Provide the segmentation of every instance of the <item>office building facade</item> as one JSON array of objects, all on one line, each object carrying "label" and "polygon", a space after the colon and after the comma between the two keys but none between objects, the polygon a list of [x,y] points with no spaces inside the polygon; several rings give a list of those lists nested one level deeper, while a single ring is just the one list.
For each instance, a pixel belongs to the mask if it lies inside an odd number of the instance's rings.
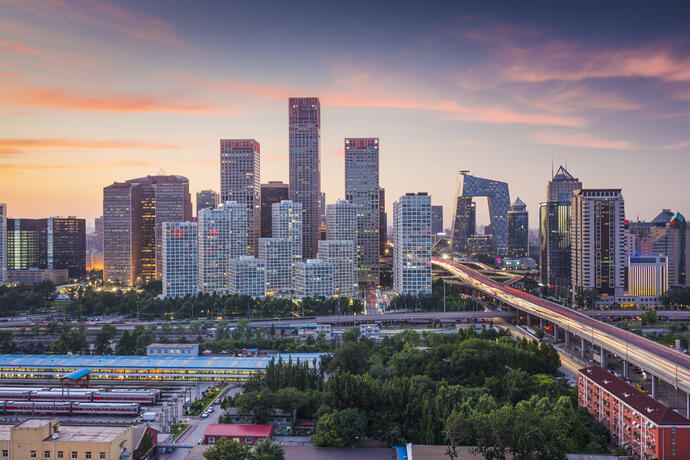
[{"label": "office building facade", "polygon": [[453,228],[451,233],[452,239],[452,251],[463,254],[467,252],[468,248],[468,239],[476,234],[476,205],[473,201],[472,197],[468,196],[458,196],[456,202],[455,215],[453,219]]},{"label": "office building facade", "polygon": [[255,254],[257,245],[261,230],[261,195],[260,172],[260,145],[255,139],[220,139],[221,188],[221,202],[233,201],[244,204],[247,208],[248,238],[248,253]]},{"label": "office building facade", "polygon": [[684,216],[680,213],[671,213],[668,209],[664,211],[652,221],[649,234],[640,243],[640,253],[644,255],[665,255],[668,261],[669,279],[670,287],[675,288],[689,287],[688,270],[690,263],[690,232]]},{"label": "office building facade", "polygon": [[561,166],[547,186],[547,201],[540,205],[539,213],[540,282],[559,295],[565,295],[569,290],[571,283],[571,240],[570,236],[571,218],[571,206],[574,193],[582,188],[582,183]]},{"label": "office building facade", "polygon": [[645,256],[636,255],[628,258],[628,295],[633,296],[660,297],[669,289],[668,264],[667,257],[663,255]]},{"label": "office building facade", "polygon": [[74,279],[83,278],[86,274],[86,220],[74,217],[53,217],[47,219],[47,268],[54,269],[67,269],[69,278]]},{"label": "office building facade", "polygon": [[319,241],[318,247],[319,259],[331,263],[333,270],[333,294],[337,297],[354,297],[357,293],[357,286],[355,256],[356,252],[355,247],[355,242],[352,240],[327,240],[323,241]]},{"label": "office building facade", "polygon": [[230,201],[221,204],[217,209],[204,209],[199,214],[197,230],[198,236],[198,291],[204,293],[216,292],[222,294],[229,292],[229,264],[231,260],[247,254],[247,210],[245,204]]},{"label": "office building facade", "polygon": [[443,206],[439,205],[433,205],[432,208],[432,234],[436,235],[436,234],[444,232],[443,223]]},{"label": "office building facade", "polygon": [[196,211],[197,217],[201,209],[214,209],[218,206],[220,202],[220,198],[218,193],[214,191],[209,189],[210,190],[203,190],[196,193]]},{"label": "office building facade", "polygon": [[7,283],[7,205],[4,203],[0,203],[0,284]]},{"label": "office building facade", "polygon": [[197,294],[198,290],[197,284],[198,278],[198,245],[197,222],[167,222],[163,224],[162,271],[162,288],[164,297],[180,297]]},{"label": "office building facade", "polygon": [[424,193],[414,194],[410,193],[400,197],[394,204],[393,224],[394,228],[394,259],[393,272],[394,290],[398,295],[411,294],[431,294],[431,260],[432,244],[431,221],[431,197]]},{"label": "office building facade", "polygon": [[290,241],[291,249],[291,265],[294,270],[294,265],[303,259],[303,220],[304,213],[301,203],[294,202],[290,200],[284,200],[279,203],[272,204],[272,233],[274,238],[283,238]]},{"label": "office building facade", "polygon": [[346,240],[357,241],[357,209],[354,204],[346,200],[339,200],[335,203],[326,205],[326,240]]},{"label": "office building facade", "polygon": [[621,297],[625,286],[626,257],[624,235],[624,223],[625,219],[624,202],[620,189],[583,189],[576,192],[572,202],[571,219],[571,254],[572,267],[571,272],[573,296],[585,290],[596,289],[600,295]]},{"label": "office building facade", "polygon": [[319,238],[321,186],[320,159],[320,100],[315,97],[305,97],[303,98],[289,98],[288,104],[289,114],[289,197],[291,201],[301,204],[303,215],[303,240],[302,245],[304,258],[315,258],[317,251],[317,242]]},{"label": "office building facade", "polygon": [[230,261],[229,266],[230,277],[229,290],[229,294],[236,295],[244,295],[256,298],[261,298],[265,297],[266,293],[267,280],[266,275],[266,261],[252,256],[241,256]]},{"label": "office building facade", "polygon": [[380,255],[384,255],[388,240],[387,216],[385,204],[385,189],[380,187],[379,192],[379,251]]},{"label": "office building facade", "polygon": [[21,219],[16,218],[7,220],[7,270],[42,269],[48,268],[48,236],[47,219]]},{"label": "office building facade", "polygon": [[258,249],[259,258],[265,261],[266,267],[266,295],[271,296],[276,296],[288,294],[292,292],[292,284],[293,246],[291,240],[284,238],[260,238]]},{"label": "office building facade", "polygon": [[266,184],[261,184],[261,238],[268,238],[272,237],[272,205],[289,199],[289,186],[281,181],[270,181]]},{"label": "office building facade", "polygon": [[508,256],[515,258],[521,258],[528,257],[529,253],[528,238],[529,225],[528,212],[525,203],[518,197],[512,205],[508,213]]},{"label": "office building facade", "polygon": [[295,267],[295,294],[299,297],[324,297],[329,298],[334,295],[333,265],[331,263],[321,259],[307,259],[306,261],[297,263]]},{"label": "office building facade", "polygon": [[357,275],[359,286],[375,286],[379,284],[379,239],[380,217],[379,196],[380,192],[379,183],[379,138],[345,138],[345,199],[354,204],[357,214]]}]

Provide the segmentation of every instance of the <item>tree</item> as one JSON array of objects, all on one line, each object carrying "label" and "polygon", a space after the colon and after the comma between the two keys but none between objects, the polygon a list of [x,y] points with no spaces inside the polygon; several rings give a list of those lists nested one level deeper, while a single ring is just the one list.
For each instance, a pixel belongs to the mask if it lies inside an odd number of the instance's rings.
[{"label": "tree", "polygon": [[253,459],[260,460],[285,460],[285,454],[283,448],[277,443],[267,438],[259,441],[256,445],[253,454]]},{"label": "tree", "polygon": [[107,354],[111,352],[111,343],[117,332],[117,330],[114,325],[109,324],[105,324],[96,336],[94,342],[94,350],[96,354]]},{"label": "tree", "polygon": [[252,460],[251,448],[236,441],[230,441],[225,438],[221,438],[214,446],[207,449],[203,454],[206,460]]},{"label": "tree", "polygon": [[336,411],[322,415],[318,420],[314,432],[311,438],[314,446],[319,447],[344,447],[345,444],[339,433],[339,419],[337,411]]},{"label": "tree", "polygon": [[657,321],[657,317],[656,310],[652,308],[651,308],[644,312],[641,316],[642,324],[645,325],[651,324],[655,324]]},{"label": "tree", "polygon": [[346,447],[355,447],[361,438],[365,435],[365,431],[367,424],[367,419],[357,408],[348,408],[338,412],[338,417],[339,435]]}]

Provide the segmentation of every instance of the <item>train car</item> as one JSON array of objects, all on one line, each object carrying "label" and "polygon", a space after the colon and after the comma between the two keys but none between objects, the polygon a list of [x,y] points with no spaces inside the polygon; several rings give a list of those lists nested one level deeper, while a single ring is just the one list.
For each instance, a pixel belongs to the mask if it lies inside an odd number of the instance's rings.
[{"label": "train car", "polygon": [[146,391],[134,391],[126,392],[119,391],[115,392],[101,392],[93,394],[93,402],[114,403],[126,403],[155,404],[158,398],[156,392]]},{"label": "train car", "polygon": [[31,390],[7,390],[0,390],[0,400],[23,401],[28,401],[30,398]]},{"label": "train car", "polygon": [[34,407],[34,403],[29,401],[7,401],[5,407],[5,411],[9,413],[22,414],[33,414]]},{"label": "train car", "polygon": [[92,392],[76,392],[64,390],[64,392],[44,391],[32,392],[31,397],[31,401],[67,401],[88,402],[92,402]]},{"label": "train car", "polygon": [[40,415],[66,415],[70,414],[72,402],[62,401],[55,401],[53,402],[33,402],[33,414]]},{"label": "train car", "polygon": [[103,415],[126,416],[135,416],[139,415],[140,409],[140,405],[136,403],[123,403],[119,404],[97,403],[88,403],[76,402],[72,404],[72,414],[77,415]]}]

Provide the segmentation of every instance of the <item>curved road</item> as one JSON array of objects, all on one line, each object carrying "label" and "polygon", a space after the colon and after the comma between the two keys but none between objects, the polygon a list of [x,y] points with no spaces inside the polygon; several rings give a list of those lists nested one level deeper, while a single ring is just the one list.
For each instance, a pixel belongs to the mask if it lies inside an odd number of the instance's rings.
[{"label": "curved road", "polygon": [[442,267],[451,273],[468,282],[484,293],[517,309],[547,320],[572,333],[628,361],[686,392],[690,392],[690,357],[647,339],[592,318],[566,307],[531,295],[511,287],[499,284],[474,270],[462,265],[434,258],[433,263]]}]

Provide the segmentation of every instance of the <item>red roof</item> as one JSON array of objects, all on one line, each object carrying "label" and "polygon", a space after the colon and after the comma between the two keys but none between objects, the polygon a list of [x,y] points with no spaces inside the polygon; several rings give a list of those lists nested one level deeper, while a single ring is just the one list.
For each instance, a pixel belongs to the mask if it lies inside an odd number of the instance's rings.
[{"label": "red roof", "polygon": [[609,371],[599,366],[594,366],[579,370],[580,374],[596,383],[640,413],[660,426],[667,425],[690,425],[690,420],[680,414],[649,395],[637,389],[623,380],[617,377]]},{"label": "red roof", "polygon": [[205,432],[205,436],[226,437],[232,438],[237,437],[270,437],[273,427],[269,425],[231,424],[210,424]]}]

